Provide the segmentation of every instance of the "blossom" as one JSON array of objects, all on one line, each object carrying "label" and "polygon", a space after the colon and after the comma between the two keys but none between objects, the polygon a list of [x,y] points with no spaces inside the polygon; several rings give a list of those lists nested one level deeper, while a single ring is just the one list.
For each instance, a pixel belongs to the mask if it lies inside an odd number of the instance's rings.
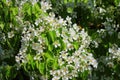
[{"label": "blossom", "polygon": [[101,29],[96,31],[98,32],[100,37],[105,38],[106,36],[106,30],[105,29]]},{"label": "blossom", "polygon": [[44,48],[41,44],[37,43],[33,43],[32,46],[32,48],[40,53],[42,53]]},{"label": "blossom", "polygon": [[71,19],[72,18],[68,16],[67,15],[66,20],[68,23],[69,24],[71,25],[72,24]]},{"label": "blossom", "polygon": [[35,22],[35,25],[38,26],[41,21],[42,23],[42,20],[41,19],[37,19]]},{"label": "blossom", "polygon": [[[32,55],[33,61],[44,62],[47,58],[49,61],[48,57],[52,57],[54,56],[55,59],[57,59],[58,63],[57,62],[58,68],[56,66],[55,70],[51,68],[48,68],[48,70],[50,71],[46,73],[49,74],[49,72],[52,77],[52,80],[61,80],[59,79],[67,80],[71,79],[74,77],[78,77],[78,73],[81,72],[85,72],[83,71],[89,70],[91,64],[94,68],[97,68],[97,61],[92,54],[88,52],[89,46],[92,40],[91,39],[87,32],[84,29],[80,30],[79,26],[76,25],[78,24],[73,24],[72,26],[71,17],[67,16],[65,20],[61,17],[56,18],[54,13],[52,12],[51,11],[48,15],[46,12],[49,8],[50,10],[52,5],[45,1],[42,1],[40,2],[41,6],[41,11],[43,11],[35,21],[34,23],[30,23],[30,22],[24,24],[24,29],[23,27],[22,32],[21,39],[22,37],[21,43],[21,47],[18,54],[20,54],[23,56],[21,57],[16,56],[16,61],[18,62],[22,59],[20,58],[25,58],[22,60],[26,60],[26,62],[29,62],[29,59],[27,59],[27,54],[30,54],[31,52],[35,53]],[[50,31],[54,31],[55,33],[55,35],[50,36],[48,35]],[[57,55],[55,54],[53,56],[51,55],[46,55],[46,52],[50,52],[51,54],[53,53],[57,53]],[[53,50],[51,51],[47,51],[48,47],[51,47],[48,45],[51,45]],[[51,37],[53,39],[55,36],[55,39],[51,41]],[[76,46],[78,47],[76,50]],[[45,16],[44,14],[45,12]],[[46,67],[48,67],[47,65]]]},{"label": "blossom", "polygon": [[63,67],[61,70],[62,75],[64,75],[64,76],[69,73],[69,71],[67,67]]},{"label": "blossom", "polygon": [[67,50],[73,50],[74,48],[74,46],[69,42],[67,42],[66,45]]},{"label": "blossom", "polygon": [[47,3],[49,2],[41,1],[40,3],[41,5],[41,9],[44,11],[42,12],[46,12],[48,9],[51,9],[51,4]]},{"label": "blossom", "polygon": [[77,33],[80,29],[77,25],[78,24],[73,24],[73,28],[74,28]]},{"label": "blossom", "polygon": [[58,61],[59,65],[61,66],[66,63],[60,58]]},{"label": "blossom", "polygon": [[61,51],[63,52],[59,52],[61,53],[60,57],[66,60],[68,55],[69,54],[65,52],[67,51]]},{"label": "blossom", "polygon": [[18,64],[23,63],[27,62],[26,61],[25,58],[25,54],[19,53],[19,55],[18,53],[16,57],[15,55],[15,59]]},{"label": "blossom", "polygon": [[55,47],[56,48],[60,46],[60,44],[58,40],[53,43],[53,44]]},{"label": "blossom", "polygon": [[106,10],[100,7],[99,8],[99,12],[101,13],[105,13],[106,11]]},{"label": "blossom", "polygon": [[39,1],[37,0],[31,0],[32,5],[33,5]]},{"label": "blossom", "polygon": [[51,79],[53,80],[59,80],[60,78],[56,76]]},{"label": "blossom", "polygon": [[75,56],[70,56],[72,57],[68,57],[67,60],[68,64],[69,64],[73,63],[74,57]]},{"label": "blossom", "polygon": [[59,16],[58,23],[63,26],[66,26],[67,25],[65,20]]},{"label": "blossom", "polygon": [[71,29],[70,27],[69,31],[70,35],[70,38],[69,38],[72,43],[74,41],[72,40],[77,40],[79,36],[72,27]]},{"label": "blossom", "polygon": [[109,59],[117,59],[117,61],[120,61],[120,49],[116,44],[112,44],[114,45],[110,48],[109,47],[109,51],[108,49],[109,53],[112,53],[108,56],[112,58]]},{"label": "blossom", "polygon": [[51,76],[52,74],[53,76],[52,80],[59,80],[61,76],[61,71],[60,70],[56,70],[56,71],[51,70],[50,72]]},{"label": "blossom", "polygon": [[8,32],[8,38],[10,38],[14,37],[14,31],[10,31],[12,32]]}]

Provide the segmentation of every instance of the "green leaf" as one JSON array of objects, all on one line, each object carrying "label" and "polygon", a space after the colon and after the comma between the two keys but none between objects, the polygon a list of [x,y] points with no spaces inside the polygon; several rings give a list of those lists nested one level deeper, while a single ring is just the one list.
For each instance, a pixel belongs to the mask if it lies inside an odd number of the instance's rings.
[{"label": "green leaf", "polygon": [[120,2],[120,0],[114,0],[114,1],[117,6]]},{"label": "green leaf", "polygon": [[7,44],[12,50],[12,46],[11,43],[7,40]]},{"label": "green leaf", "polygon": [[51,67],[52,67],[53,63],[54,63],[54,59],[50,58],[47,58],[46,62],[46,66]]},{"label": "green leaf", "polygon": [[37,4],[36,4],[32,7],[32,11],[38,19],[38,17],[39,17],[42,12],[42,10],[41,10],[39,5]]},{"label": "green leaf", "polygon": [[46,68],[44,61],[43,63],[39,63],[39,68],[38,68],[40,73],[43,74],[44,74],[45,66]]},{"label": "green leaf", "polygon": [[67,4],[68,0],[64,0],[64,3]]},{"label": "green leaf", "polygon": [[73,45],[76,50],[79,48],[79,43],[77,42],[73,42]]},{"label": "green leaf", "polygon": [[67,11],[68,13],[72,13],[73,12],[73,8],[69,7],[68,6]]},{"label": "green leaf", "polygon": [[39,68],[39,62],[38,61],[34,62],[36,63],[36,67]]},{"label": "green leaf", "polygon": [[53,55],[49,52],[47,52],[44,54],[46,58],[53,59]]},{"label": "green leaf", "polygon": [[48,45],[48,50],[51,51],[53,50],[53,45]]},{"label": "green leaf", "polygon": [[46,61],[47,65],[46,63],[47,68],[51,68],[49,69],[53,68],[51,69],[57,69],[58,68],[58,64],[57,59],[53,58],[48,58]]},{"label": "green leaf", "polygon": [[14,16],[17,15],[18,11],[18,8],[11,7],[13,8],[10,8],[12,12],[12,13]]},{"label": "green leaf", "polygon": [[58,64],[57,59],[54,59],[54,62],[52,67],[54,68],[52,69],[57,69],[58,68]]},{"label": "green leaf", "polygon": [[30,54],[27,55],[28,62],[28,66],[31,66],[34,71],[35,65],[33,58],[33,57],[35,57]]},{"label": "green leaf", "polygon": [[48,47],[49,43],[49,42],[47,38],[45,38],[45,43]]},{"label": "green leaf", "polygon": [[60,42],[62,46],[61,47],[62,50],[65,50],[66,48],[66,44],[61,40],[63,39],[59,39]]},{"label": "green leaf", "polygon": [[29,15],[33,14],[31,12],[31,8],[28,8],[27,11],[28,15]]},{"label": "green leaf", "polygon": [[23,12],[26,13],[27,12],[30,16],[31,14],[31,8],[32,8],[30,4],[31,3],[25,3],[23,7]]},{"label": "green leaf", "polygon": [[23,67],[26,72],[28,72],[27,67],[26,69],[27,64],[24,64]]},{"label": "green leaf", "polygon": [[11,76],[11,66],[6,66],[5,69],[6,67],[5,71],[6,69],[6,75],[5,75],[7,79]]},{"label": "green leaf", "polygon": [[0,26],[3,31],[4,28],[4,24],[2,23],[0,23]]},{"label": "green leaf", "polygon": [[48,34],[52,41],[53,43],[55,41],[56,37],[56,32],[54,31],[49,31]]}]

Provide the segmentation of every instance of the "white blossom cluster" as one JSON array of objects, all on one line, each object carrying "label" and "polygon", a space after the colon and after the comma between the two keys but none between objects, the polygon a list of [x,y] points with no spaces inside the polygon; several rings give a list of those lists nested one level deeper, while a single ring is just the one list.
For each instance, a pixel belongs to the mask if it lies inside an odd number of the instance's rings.
[{"label": "white blossom cluster", "polygon": [[67,80],[72,79],[74,77],[78,77],[78,73],[81,72],[85,72],[83,71],[89,70],[87,71],[91,70],[92,67],[89,65],[91,65],[95,68],[97,68],[97,64],[98,64],[96,60],[94,59],[92,54],[91,53],[87,53],[84,49],[80,47],[78,50],[73,53],[71,54],[73,55],[69,55],[69,53],[65,51],[62,51],[60,56],[58,60],[59,66],[60,64],[60,69],[56,70],[51,70],[50,72],[52,76],[53,74],[53,76],[52,80],[60,80],[58,79]]},{"label": "white blossom cluster", "polygon": [[115,24],[111,18],[106,18],[106,21],[103,23],[102,23],[105,27],[105,31],[103,31],[109,34],[109,35],[113,35],[113,33],[114,33],[118,30],[119,26],[118,23],[116,26]]},{"label": "white blossom cluster", "polygon": [[[21,19],[17,19],[21,21],[18,21],[22,23],[22,26],[24,26],[22,33],[23,36],[20,37],[22,37],[21,44],[21,50],[20,48],[18,55],[14,58],[16,58],[16,62],[20,63],[21,62],[22,63],[23,61],[23,63],[27,61],[25,61],[26,59],[25,60],[26,56],[27,49],[30,45],[32,48],[32,49],[36,50],[37,54],[38,53],[34,58],[36,60],[37,59],[38,61],[38,58],[39,54],[43,52],[44,47],[42,46],[44,46],[44,42],[42,38],[41,37],[41,32],[45,31],[44,30],[44,26],[40,26],[39,28],[35,29],[34,25],[29,25],[31,24],[27,21],[23,23],[21,20]],[[51,9],[50,8],[51,5],[48,5],[48,8],[47,5],[42,5],[44,4],[48,4],[47,2],[41,1],[42,6],[46,6],[46,9],[45,10]],[[34,42],[34,38],[37,37],[38,37],[38,38],[37,42]],[[40,19],[41,21],[43,20],[41,19]],[[8,37],[10,35],[9,33]],[[17,17],[19,18],[19,16]],[[24,55],[23,57],[22,55],[23,55]],[[21,55],[22,57],[21,59]],[[27,27],[28,26],[30,27]],[[12,35],[11,36],[12,38]]]},{"label": "white blossom cluster", "polygon": [[113,45],[110,49],[109,47],[110,58],[113,59],[118,59],[116,60],[120,61],[120,47],[119,49],[118,45],[114,44]]},{"label": "white blossom cluster", "polygon": [[[35,55],[33,56],[34,60],[38,60],[38,61],[42,60],[42,57],[41,57],[46,49],[48,49],[49,41],[48,37],[46,36],[48,32],[55,32],[54,34],[56,38],[56,39],[52,40],[54,41],[49,45],[54,46],[55,49],[62,47],[60,46],[64,46],[66,47],[62,50],[58,52],[54,52],[55,55],[55,53],[59,53],[58,63],[60,68],[61,69],[55,70],[50,70],[50,74],[53,76],[52,80],[60,80],[58,79],[67,80],[74,78],[72,77],[77,77],[79,72],[83,72],[87,70],[90,71],[92,66],[95,68],[97,68],[97,62],[92,54],[93,53],[88,52],[89,46],[91,42],[91,39],[84,29],[80,30],[80,28],[75,24],[72,25],[71,19],[68,15],[65,20],[59,16],[59,18],[55,18],[55,14],[53,13],[49,13],[49,15],[44,15],[48,9],[51,9],[51,5],[49,3],[42,1],[41,4],[42,8],[41,6],[42,11],[43,9],[46,11],[43,11],[44,14],[41,13],[41,14],[37,20],[35,21],[35,25],[28,22],[24,28],[23,29],[22,35],[21,38],[22,38],[21,43],[21,49],[20,49],[18,54],[16,57],[16,62],[21,63],[27,62],[27,51],[30,49],[34,50]],[[65,45],[62,45],[61,42],[62,41]]]},{"label": "white blossom cluster", "polygon": [[99,35],[99,37],[104,38],[106,37],[107,33],[105,29],[99,29],[101,30],[97,30],[97,31]]},{"label": "white blossom cluster", "polygon": [[[58,70],[53,70],[49,71],[51,72],[51,75],[53,75],[53,79],[51,80],[60,80],[58,79],[67,80],[74,78],[72,77],[77,77],[79,72],[84,72],[85,70],[89,70],[87,71],[91,70],[91,66],[89,65],[91,65],[95,68],[97,68],[97,63],[98,65],[97,61],[96,61],[91,53],[87,52],[86,47],[87,49],[89,45],[91,41],[91,40],[87,33],[83,30],[82,31],[77,33],[77,34],[73,31],[75,30],[76,32],[78,29],[78,28],[75,24],[73,28],[71,28],[70,29],[71,33],[70,32],[71,36],[72,37],[68,37],[68,38],[68,41],[66,40],[65,44],[66,42],[67,44],[67,46],[68,44],[72,46],[69,47],[69,45],[68,48],[67,47],[65,51],[61,51],[60,54],[58,61],[59,65],[60,65],[60,69]],[[68,42],[70,41],[72,42],[74,40],[79,41],[80,44],[81,42],[81,44],[78,50],[77,50],[71,54],[70,55],[69,50],[75,49],[74,48],[73,44],[71,44]],[[63,40],[64,38],[66,39],[67,39],[63,36]],[[64,66],[65,64],[66,66],[66,67]],[[72,29],[73,29],[72,31],[71,29]],[[74,35],[75,33],[76,35]]]},{"label": "white blossom cluster", "polygon": [[[50,2],[47,2],[51,0],[14,0],[15,2],[15,6],[11,0],[6,0],[6,6],[10,7],[12,13],[12,9],[13,11],[13,17],[14,15],[13,24],[11,21],[8,29],[5,28],[3,23],[1,22],[0,26],[3,31],[1,29],[0,34],[0,40],[2,44],[0,44],[0,60],[3,61],[2,63],[2,67],[7,64],[8,65],[6,61],[4,62],[7,58],[15,58],[16,64],[15,62],[15,67],[17,62],[17,70],[20,69],[21,65],[25,67],[26,69],[28,68],[27,63],[31,66],[28,67],[34,68],[28,72],[30,77],[31,77],[31,80],[35,80],[38,76],[40,80],[76,80],[76,78],[81,77],[82,73],[84,74],[82,75],[87,75],[87,79],[90,80],[112,80],[115,75],[120,76],[117,72],[118,65],[120,61],[120,47],[119,45],[120,33],[119,31],[120,25],[115,22],[112,18],[107,17],[105,22],[100,24],[105,25],[105,29],[98,29],[97,32],[90,33],[91,37],[88,34],[85,30],[85,29],[80,28],[77,24],[71,22],[72,18],[68,16],[67,15],[64,19],[60,16],[56,17],[55,13],[52,12],[52,6]],[[96,0],[94,0],[93,4],[92,0],[88,0],[88,4],[89,5],[93,8],[92,13],[95,13],[96,16],[94,17],[102,19],[104,18],[100,16],[104,16],[107,11],[99,6],[95,11],[94,7],[96,6]],[[72,16],[77,19],[77,13],[73,11]],[[96,52],[101,50],[106,50],[100,52],[102,54],[96,54],[98,53]],[[20,47],[18,54],[15,53],[19,50],[16,50]],[[30,17],[34,20],[28,20],[29,18],[27,17]],[[11,4],[14,5],[13,9],[12,8]],[[110,71],[109,75],[107,75],[108,71]],[[20,44],[18,39],[20,39],[21,43]],[[114,76],[108,76],[112,74]],[[82,1],[87,2],[87,1],[81,0]],[[94,58],[95,55],[97,59]],[[8,46],[8,48],[5,47]],[[98,9],[99,11],[96,10]],[[112,43],[117,43],[115,44]],[[38,70],[37,72],[35,71]]]}]

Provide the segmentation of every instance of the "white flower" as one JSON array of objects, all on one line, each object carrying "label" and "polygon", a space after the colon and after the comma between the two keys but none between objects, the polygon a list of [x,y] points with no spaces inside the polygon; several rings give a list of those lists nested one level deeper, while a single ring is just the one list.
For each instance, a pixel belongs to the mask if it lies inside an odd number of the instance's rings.
[{"label": "white flower", "polygon": [[67,67],[63,67],[61,70],[61,72],[62,74],[60,75],[64,75],[68,74],[69,71]]},{"label": "white flower", "polygon": [[65,21],[60,17],[59,21],[57,22],[60,24],[61,24]]},{"label": "white flower", "polygon": [[104,33],[105,31],[105,29],[101,29],[96,31],[99,33]]},{"label": "white flower", "polygon": [[55,76],[51,79],[54,80],[59,80],[60,78],[61,77]]},{"label": "white flower", "polygon": [[112,48],[109,48],[109,53],[113,53],[111,54],[117,53],[118,46],[115,44],[113,44]]},{"label": "white flower", "polygon": [[33,5],[39,1],[37,0],[31,0],[32,5]]},{"label": "white flower", "polygon": [[63,52],[59,52],[61,53],[60,57],[66,60],[68,55],[69,54],[64,51],[61,51]]},{"label": "white flower", "polygon": [[90,65],[93,65],[94,68],[97,68],[98,63],[97,62],[93,57],[92,53],[91,55],[90,53],[87,57]]},{"label": "white flower", "polygon": [[59,25],[66,26],[67,25],[65,20],[59,16],[59,17],[58,21]]},{"label": "white flower", "polygon": [[56,48],[60,46],[60,44],[58,40],[53,43],[53,44],[55,47]]},{"label": "white flower", "polygon": [[15,59],[18,64],[23,63],[27,62],[26,61],[25,58],[25,54],[19,53],[16,57],[15,55]]},{"label": "white flower", "polygon": [[51,12],[50,14],[49,12],[49,16],[46,18],[47,20],[50,24],[52,27],[54,24],[54,27],[56,23],[55,19],[56,21],[55,16],[55,14]]},{"label": "white flower", "polygon": [[56,33],[57,37],[61,37],[59,36],[61,35],[58,30],[56,30]]},{"label": "white flower", "polygon": [[62,80],[69,80],[69,76],[66,75],[62,77]]},{"label": "white flower", "polygon": [[38,53],[35,57],[34,55],[34,60],[41,61],[42,60],[41,55],[41,53]]},{"label": "white flower", "polygon": [[93,41],[94,47],[97,48],[98,48],[99,45],[97,41]]},{"label": "white flower", "polygon": [[75,70],[71,70],[73,71],[69,74],[71,75],[70,79],[73,77],[78,77],[77,73],[78,75],[78,73],[76,69]]},{"label": "white flower", "polygon": [[76,25],[78,24],[73,24],[73,28],[74,28],[76,32],[78,32],[80,28]]},{"label": "white flower", "polygon": [[52,9],[51,6],[52,5],[47,2],[43,1],[41,1],[41,8],[45,13],[48,9]]},{"label": "white flower", "polygon": [[117,59],[117,61],[120,61],[120,48],[115,44],[111,47],[113,48],[109,48],[109,53],[112,53],[109,55],[110,59]]},{"label": "white flower", "polygon": [[68,23],[68,24],[72,24],[71,19],[72,18],[68,16],[67,15],[66,20]]},{"label": "white flower", "polygon": [[106,36],[106,30],[105,29],[101,29],[96,31],[98,32],[100,37],[105,38]]},{"label": "white flower", "polygon": [[8,32],[8,38],[10,38],[14,37],[14,32],[12,31],[10,32]]},{"label": "white flower", "polygon": [[63,37],[63,40],[67,40],[68,38],[68,34],[67,36],[68,32],[67,34],[68,30],[65,28],[63,28],[62,31],[61,35],[60,33],[61,37]]},{"label": "white flower", "polygon": [[42,23],[42,20],[41,19],[37,19],[35,22],[35,25],[38,26],[41,21]]},{"label": "white flower", "polygon": [[59,80],[61,76],[61,71],[59,70],[54,70],[56,71],[51,70],[50,72],[51,76],[52,74],[53,76],[52,80]]},{"label": "white flower", "polygon": [[20,0],[16,0],[16,3],[20,5],[21,7],[27,0],[22,1]]},{"label": "white flower", "polygon": [[75,40],[77,40],[79,36],[72,27],[71,29],[70,27],[69,31],[70,37],[70,41],[73,42],[73,38]]},{"label": "white flower", "polygon": [[109,53],[114,53],[115,51],[111,48],[109,48]]},{"label": "white flower", "polygon": [[71,64],[73,62],[74,58],[74,56],[70,56],[72,57],[68,57],[67,60],[68,64]]},{"label": "white flower", "polygon": [[67,42],[66,45],[67,49],[70,50],[74,49],[74,47],[71,43]]},{"label": "white flower", "polygon": [[[76,70],[77,68],[78,70],[80,66],[79,59],[78,62],[74,62]],[[77,59],[76,58],[76,60],[77,60]],[[82,64],[82,66],[83,66],[83,65]]]},{"label": "white flower", "polygon": [[42,53],[44,48],[40,43],[33,43],[32,46],[32,48],[40,53]]},{"label": "white flower", "polygon": [[106,10],[100,7],[99,8],[99,12],[102,13],[106,12]]},{"label": "white flower", "polygon": [[60,58],[59,60],[58,58],[58,62],[61,67],[65,62]]}]

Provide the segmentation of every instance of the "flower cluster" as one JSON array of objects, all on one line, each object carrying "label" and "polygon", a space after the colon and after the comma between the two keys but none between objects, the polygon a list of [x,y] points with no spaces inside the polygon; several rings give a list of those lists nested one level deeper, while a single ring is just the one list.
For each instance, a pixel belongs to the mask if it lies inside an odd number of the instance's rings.
[{"label": "flower cluster", "polygon": [[66,51],[59,52],[61,53],[61,54],[58,60],[59,66],[60,64],[60,69],[56,70],[51,70],[50,72],[52,76],[53,74],[53,76],[52,80],[60,80],[58,79],[67,80],[72,79],[74,77],[78,77],[78,73],[81,72],[82,74],[82,72],[91,70],[93,68],[90,66],[94,66],[92,67],[97,68],[97,63],[98,65],[97,61],[96,61],[91,53],[87,53],[81,46],[78,50],[73,53],[71,54],[73,55],[68,55],[70,54]]},{"label": "flower cluster", "polygon": [[110,48],[109,47],[110,58],[113,59],[117,59],[118,62],[120,59],[120,49],[116,44],[112,44],[114,45]]},{"label": "flower cluster", "polygon": [[72,25],[71,19],[68,15],[65,20],[61,17],[55,18],[55,14],[51,12],[47,15],[44,14],[48,14],[46,12],[46,10],[51,9],[51,4],[50,6],[48,2],[43,2],[42,0],[41,5],[41,10],[43,10],[43,11],[35,21],[35,24],[32,24],[28,22],[27,23],[23,29],[21,38],[21,49],[20,49],[18,54],[16,57],[16,62],[21,63],[25,63],[29,62],[29,59],[27,58],[28,54],[33,54],[33,57],[34,61],[44,61],[43,56],[47,53],[45,52],[49,52],[53,53],[54,57],[58,57],[57,62],[59,63],[57,63],[60,68],[61,69],[53,69],[48,72],[53,76],[52,80],[60,80],[58,79],[66,80],[71,79],[74,77],[78,77],[78,73],[81,72],[93,70],[91,68],[92,65],[95,68],[97,68],[97,62],[92,54],[93,53],[88,52],[89,46],[92,40],[84,29],[81,30],[77,25],[78,24],[74,24]]},{"label": "flower cluster", "polygon": [[[115,9],[114,7],[108,8],[104,6],[102,7],[98,6],[97,0],[90,1],[92,0],[80,0],[74,3],[78,5],[73,5],[74,0],[69,3],[69,0],[65,1],[59,1],[56,5],[56,1],[50,0],[1,0],[0,5],[1,12],[0,23],[0,79],[11,80],[16,79],[20,74],[20,79],[25,78],[28,76],[31,80],[89,80],[114,80],[115,77],[120,78],[120,74],[119,70],[120,64],[120,27],[119,18],[117,21],[117,17],[119,17],[119,9],[117,13],[117,5]],[[79,9],[82,10],[86,5],[87,7],[81,12],[85,12],[85,15],[79,15]],[[91,25],[86,25],[90,22],[95,22]],[[94,27],[90,29],[86,26],[91,26],[93,25]],[[23,72],[28,73],[24,76]],[[61,7],[64,8],[59,12]],[[15,74],[11,76],[14,71]],[[67,11],[61,14],[65,10]],[[77,23],[72,22],[78,22]]]}]

